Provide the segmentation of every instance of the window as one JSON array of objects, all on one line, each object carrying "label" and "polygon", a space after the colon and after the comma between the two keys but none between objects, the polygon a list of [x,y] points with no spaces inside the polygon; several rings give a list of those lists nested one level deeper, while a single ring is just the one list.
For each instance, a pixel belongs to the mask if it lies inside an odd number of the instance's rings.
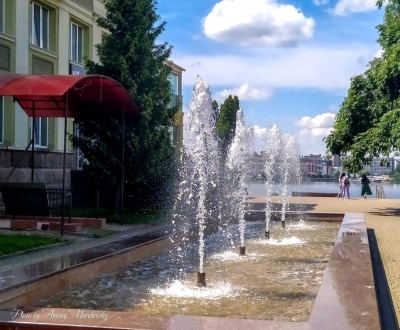
[{"label": "window", "polygon": [[0,96],[0,144],[3,144],[4,142],[4,97],[2,96]]},{"label": "window", "polygon": [[0,0],[0,32],[4,33],[5,31],[5,0]]},{"label": "window", "polygon": [[31,39],[31,43],[35,46],[49,50],[49,10],[35,3],[32,3],[32,16]]},{"label": "window", "polygon": [[71,60],[77,62],[82,63],[83,61],[83,37],[84,29],[80,26],[76,24],[72,23],[71,24]]},{"label": "window", "polygon": [[2,45],[0,45],[0,69],[6,70],[9,71],[11,70],[10,55],[10,48],[6,46]]},{"label": "window", "polygon": [[[43,117],[35,117],[34,119],[35,133],[34,140],[36,148],[37,147],[47,147],[48,143],[48,122],[47,118]],[[32,136],[33,130],[33,126],[31,124],[31,138]],[[30,118],[32,124],[32,117],[31,119]]]},{"label": "window", "polygon": [[172,73],[168,75],[168,79],[171,85],[171,94],[176,95],[178,95],[178,75]]},{"label": "window", "polygon": [[177,106],[178,104],[178,75],[172,73],[168,75],[168,79],[170,83],[171,95],[171,100],[169,105],[171,108]]}]

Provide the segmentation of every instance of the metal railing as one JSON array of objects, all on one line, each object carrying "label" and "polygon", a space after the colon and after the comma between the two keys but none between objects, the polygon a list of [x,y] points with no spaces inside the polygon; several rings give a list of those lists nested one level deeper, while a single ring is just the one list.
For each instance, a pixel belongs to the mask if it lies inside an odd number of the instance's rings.
[{"label": "metal railing", "polygon": [[374,186],[376,187],[376,198],[381,199],[386,199],[386,198],[383,186],[381,184],[379,185]]},{"label": "metal railing", "polygon": [[[47,205],[46,209],[48,210],[48,216],[53,217],[62,217],[62,209],[63,189],[46,189],[47,201]],[[72,209],[72,194],[70,190],[66,190],[65,194],[64,215],[65,218],[69,218],[69,221],[71,221]],[[5,205],[4,200],[2,195],[0,195],[0,214],[4,215],[7,214]],[[15,218],[15,216],[19,215],[18,205],[14,205],[16,206],[10,208],[8,214]],[[24,213],[21,214],[28,215],[30,214],[29,208],[25,208]],[[32,209],[32,215],[36,214],[35,210]],[[45,207],[42,205],[38,205],[35,207]]]},{"label": "metal railing", "polygon": [[[50,212],[50,216],[61,217],[62,215],[62,206],[63,190],[61,189],[46,189],[48,201]],[[70,190],[66,190],[65,193],[64,216],[69,218],[69,222],[71,220],[72,208],[72,194]]]}]

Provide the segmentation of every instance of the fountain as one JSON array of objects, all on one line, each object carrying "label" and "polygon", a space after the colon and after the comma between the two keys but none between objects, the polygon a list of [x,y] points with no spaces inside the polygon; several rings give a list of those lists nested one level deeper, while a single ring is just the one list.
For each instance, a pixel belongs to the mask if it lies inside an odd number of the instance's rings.
[{"label": "fountain", "polygon": [[[335,222],[305,223],[288,222],[284,230],[270,222],[272,185],[281,152],[281,143],[271,144],[266,164],[268,197],[266,213],[270,217],[265,221],[245,222],[245,175],[247,130],[245,126],[242,110],[237,113],[236,137],[229,151],[228,160],[229,178],[237,183],[236,195],[229,199],[218,195],[221,178],[217,141],[215,137],[210,94],[208,85],[198,78],[196,82],[188,115],[187,136],[188,142],[184,157],[185,165],[181,168],[178,183],[177,203],[173,207],[171,218],[172,224],[168,239],[175,244],[158,255],[140,259],[119,272],[97,276],[89,283],[66,292],[61,292],[50,299],[38,301],[35,307],[50,308],[81,309],[124,311],[123,319],[130,313],[156,316],[155,328],[171,329],[165,324],[173,319],[173,315],[197,317],[209,317],[205,322],[211,322],[210,317],[218,317],[218,327],[241,329],[252,328],[257,321],[274,320],[279,322],[265,326],[257,324],[258,328],[278,327],[284,329],[293,328],[292,324],[287,325],[282,321],[294,321],[305,322],[310,319],[311,310],[320,316],[326,309],[331,313],[337,310],[337,300],[331,281],[327,285],[328,289],[318,303],[314,303],[340,224]],[[286,181],[290,179],[290,164],[296,148],[295,140],[290,137],[286,141]],[[228,201],[234,201],[238,214],[235,222],[221,211],[221,205]],[[270,130],[270,140],[280,139],[283,134],[277,127]],[[310,327],[303,322],[298,328],[322,329],[314,316]],[[240,257],[232,246],[237,245],[244,250],[245,257]],[[267,240],[263,237],[273,227],[274,237]],[[360,248],[349,248],[349,251],[367,251]],[[217,325],[208,327],[203,322],[203,328],[217,329]],[[372,287],[363,282],[361,290]],[[333,301],[335,309],[325,304]],[[184,319],[175,329],[182,325],[188,319]],[[340,262],[338,257],[332,267]],[[162,318],[162,314],[172,318]],[[361,273],[364,279],[365,269]]]},{"label": "fountain", "polygon": [[296,167],[292,167],[299,164],[295,161],[298,159],[298,153],[296,149],[295,137],[289,134],[285,134],[283,142],[283,166],[282,170],[283,174],[282,200],[282,214],[281,218],[282,228],[285,228],[286,213],[288,205],[287,192],[287,187],[289,176],[291,172],[296,170]]},{"label": "fountain", "polygon": [[[194,170],[192,174],[193,184],[197,184],[198,188],[198,198],[196,214],[196,218],[199,230],[199,267],[197,283],[198,286],[206,286],[206,282],[204,268],[204,232],[206,224],[207,212],[206,204],[209,185],[210,183],[215,185],[218,171],[218,163],[214,160],[218,158],[218,149],[217,140],[215,136],[215,119],[213,115],[212,102],[209,86],[204,81],[197,77],[189,109],[188,130],[188,139],[190,147],[186,149],[187,155],[194,167]],[[202,112],[197,110],[202,108]]]},{"label": "fountain", "polygon": [[242,109],[239,109],[236,116],[236,123],[235,136],[229,151],[227,163],[228,167],[235,172],[238,178],[238,187],[235,194],[237,197],[238,203],[237,208],[237,212],[239,220],[240,238],[240,242],[239,255],[243,256],[246,254],[245,241],[245,232],[246,226],[245,213],[246,191],[246,178],[247,172],[248,150],[248,130],[244,122],[244,117]]},{"label": "fountain", "polygon": [[[237,111],[235,135],[227,156],[226,177],[231,185],[230,198],[218,195],[220,184],[228,184],[221,179],[217,140],[215,136],[215,122],[211,105],[211,98],[208,84],[197,78],[189,110],[186,136],[188,141],[178,186],[177,202],[173,209],[170,238],[175,244],[174,248],[156,257],[133,264],[125,271],[112,276],[105,275],[94,281],[83,290],[79,289],[58,300],[58,306],[72,308],[91,307],[141,311],[150,310],[191,315],[226,315],[266,319],[286,313],[287,305],[286,299],[290,300],[291,320],[303,320],[306,316],[304,303],[310,311],[317,284],[321,277],[338,224],[325,224],[323,234],[313,225],[291,226],[291,237],[287,237],[287,232],[277,228],[273,239],[263,240],[263,222],[257,221],[246,225],[245,213],[249,131],[245,124],[242,110]],[[281,133],[276,126],[271,130],[271,148],[267,164],[276,168],[282,150]],[[234,203],[236,215],[234,221],[216,209],[227,201]],[[267,187],[271,188],[273,177],[277,172],[267,170]],[[288,138],[286,163],[290,162],[290,146],[292,142]],[[239,244],[239,255],[230,253],[234,244]],[[41,306],[52,306],[52,302],[44,301]],[[198,257],[199,263],[197,271],[193,263]],[[305,243],[313,236],[312,246]],[[243,305],[252,306],[251,310],[243,309]],[[289,260],[296,260],[289,266],[285,266]],[[209,279],[206,281],[206,266]],[[197,273],[197,282],[192,276]],[[287,163],[287,177],[290,168]],[[271,226],[268,220],[267,229]]]},{"label": "fountain", "polygon": [[277,172],[278,156],[281,151],[280,148],[280,131],[276,124],[271,129],[267,131],[266,150],[267,157],[265,163],[265,171],[266,179],[265,183],[266,187],[266,198],[265,217],[266,221],[265,236],[268,240],[270,237],[270,230],[269,230],[271,219],[272,197],[271,199],[272,193],[273,183],[274,177],[278,174]]}]

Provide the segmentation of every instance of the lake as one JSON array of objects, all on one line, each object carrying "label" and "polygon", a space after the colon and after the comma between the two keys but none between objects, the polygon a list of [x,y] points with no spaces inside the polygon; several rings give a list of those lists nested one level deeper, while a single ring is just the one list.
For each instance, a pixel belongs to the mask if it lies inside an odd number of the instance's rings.
[{"label": "lake", "polygon": [[[299,185],[289,184],[287,187],[287,195],[290,197],[293,191],[310,192],[317,192],[338,193],[339,191],[338,183],[335,179],[335,181],[309,181],[302,183]],[[400,183],[382,183],[383,188],[387,199],[400,199]],[[265,183],[248,183],[248,191],[250,195],[266,195]],[[361,183],[357,182],[351,182],[350,191],[350,197],[361,198]],[[276,192],[280,195],[282,194],[282,186],[277,183],[274,187],[273,191]],[[375,197],[375,186],[378,185],[374,183],[370,183],[370,187],[373,194],[369,197]]]}]

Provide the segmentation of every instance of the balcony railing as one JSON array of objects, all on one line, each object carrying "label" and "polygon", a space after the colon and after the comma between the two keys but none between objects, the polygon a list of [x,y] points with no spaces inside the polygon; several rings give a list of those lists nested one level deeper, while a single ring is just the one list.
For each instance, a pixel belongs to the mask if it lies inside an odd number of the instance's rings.
[{"label": "balcony railing", "polygon": [[93,1],[95,0],[72,0],[75,2],[86,8],[91,9],[89,10],[93,11],[94,7]]}]

